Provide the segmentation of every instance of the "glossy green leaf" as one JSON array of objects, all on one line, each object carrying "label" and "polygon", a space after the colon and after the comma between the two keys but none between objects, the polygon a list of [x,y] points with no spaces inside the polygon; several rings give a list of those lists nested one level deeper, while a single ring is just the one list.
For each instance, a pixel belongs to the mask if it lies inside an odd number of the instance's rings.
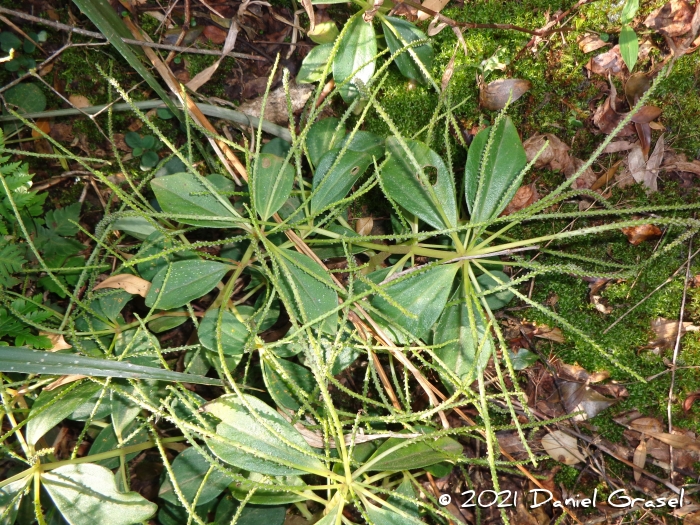
[{"label": "glossy green leaf", "polygon": [[309,369],[287,360],[281,359],[276,359],[276,366],[268,359],[263,359],[262,364],[263,376],[268,392],[277,405],[296,411],[300,408],[302,401],[289,384],[294,384],[296,389],[300,389],[308,395],[312,394],[315,384],[315,380]]},{"label": "glossy green leaf", "polygon": [[472,333],[469,310],[463,297],[460,302],[461,290],[455,292],[450,302],[456,302],[445,309],[435,328],[434,343],[437,347],[434,351],[436,355],[450,371],[463,380],[468,377],[475,377],[474,372],[483,370],[493,352],[494,346],[491,335],[485,333],[486,324],[480,309],[473,303],[472,312],[476,328],[477,336],[475,340]]},{"label": "glossy green leaf", "polygon": [[306,485],[301,477],[297,476],[277,476],[271,477],[253,472],[243,473],[245,479],[234,483],[229,488],[232,494],[236,499],[241,500],[247,499],[251,489],[256,488],[255,492],[249,500],[250,503],[262,505],[280,505],[302,501],[306,501],[308,497],[302,493],[301,495],[284,490],[274,490],[275,484],[295,487],[300,493],[306,489]]},{"label": "glossy green leaf", "polygon": [[418,518],[420,514],[418,505],[397,496],[396,494],[410,498],[417,499],[418,497],[414,486],[410,479],[405,478],[402,482],[387,499],[387,503],[414,517]]},{"label": "glossy green leaf", "polygon": [[[501,286],[510,282],[510,277],[501,271],[494,270],[489,272],[494,276],[492,277],[486,273],[476,277],[482,292]],[[513,292],[509,288],[501,291],[489,294],[484,296],[487,304],[492,311],[502,308],[510,302],[514,296]]]},{"label": "glossy green leaf", "polygon": [[150,169],[156,166],[160,160],[158,154],[154,151],[150,150],[146,150],[142,156],[140,166],[143,170],[145,168]]},{"label": "glossy green leaf", "polygon": [[[291,148],[291,143],[279,137],[275,137],[261,147],[261,153],[268,153],[282,158],[286,158]],[[231,187],[230,189],[235,191],[235,186],[232,181],[229,180]]]},{"label": "glossy green leaf", "polygon": [[[33,405],[29,415],[29,420],[26,427],[26,440],[31,445],[35,445],[44,434],[73,413],[73,411],[83,404],[85,400],[100,390],[101,386],[91,381],[72,387],[69,386],[51,391],[43,390]],[[27,350],[23,353],[41,354],[50,357],[53,353]],[[6,349],[0,347],[0,359],[5,355]]]},{"label": "glossy green leaf", "polygon": [[136,255],[137,259],[148,259],[147,261],[141,262],[136,265],[139,275],[146,280],[151,281],[161,269],[165,268],[169,262],[174,261],[193,259],[199,259],[199,254],[194,251],[183,249],[174,253],[170,253],[152,258],[149,257],[158,255],[165,251],[173,249],[176,244],[170,239],[166,239],[161,232],[155,231],[145,239]]},{"label": "glossy green leaf", "polygon": [[23,82],[8,89],[4,94],[6,103],[17,107],[19,113],[33,113],[43,111],[46,107],[46,98],[42,90],[36,84],[27,82]]},{"label": "glossy green leaf", "polygon": [[2,524],[14,524],[19,508],[23,496],[19,496],[20,492],[22,492],[32,479],[32,476],[27,477],[27,478],[15,481],[1,488],[0,489],[0,516],[2,516]]},{"label": "glossy green leaf", "polygon": [[619,38],[620,53],[629,71],[632,71],[637,61],[639,50],[639,40],[634,30],[628,25],[624,25],[621,30]]},{"label": "glossy green leaf", "polygon": [[[185,507],[174,505],[167,501],[161,501],[159,504],[159,509],[157,517],[159,525],[190,525],[195,522],[189,514]],[[217,500],[212,500],[207,503],[197,506],[194,510],[196,515],[201,519],[203,523],[207,523],[207,517],[216,505]],[[220,522],[214,522],[218,524]]]},{"label": "glossy green leaf", "polygon": [[[110,409],[112,424],[115,433],[124,437],[126,428],[131,424],[141,411],[141,407],[133,401],[115,391],[110,391],[109,396]],[[121,385],[124,389],[133,394],[133,386],[128,384]]]},{"label": "glossy green leaf", "polygon": [[[207,444],[214,454],[227,463],[249,471],[272,475],[296,475],[310,473],[320,473],[326,470],[323,464],[313,456],[313,451],[298,431],[271,407],[253,396],[244,395],[245,400],[254,412],[253,414],[237,395],[225,395],[204,406],[204,410],[222,420],[216,429],[217,434],[227,439],[230,443],[208,438]],[[292,443],[294,448],[286,443]]]},{"label": "glossy green leaf", "polygon": [[149,308],[154,306],[159,296],[157,307],[164,310],[168,310],[182,306],[205,295],[215,287],[229,270],[229,266],[218,262],[199,260],[187,260],[170,263],[170,272],[166,283],[165,278],[168,272],[168,267],[163,268],[156,274],[144,302]]},{"label": "glossy green leaf", "polygon": [[[391,137],[386,140],[387,154],[391,156],[384,166],[380,174],[384,191],[401,206],[435,228],[448,228],[457,224],[457,206],[454,183],[452,175],[439,155],[422,142],[405,140],[408,149],[424,173],[422,178],[397,138]],[[425,186],[421,180],[427,181]]]},{"label": "glossy green leaf", "polygon": [[[94,455],[115,450],[119,448],[120,439],[119,441],[112,426],[107,426],[98,434],[90,448],[88,455]],[[122,435],[129,438],[124,444],[124,446],[135,445],[147,442],[150,438],[145,428],[141,428],[136,434],[132,435],[133,431],[137,428],[137,423],[133,423],[127,427]],[[117,456],[111,458],[94,462],[109,469],[113,469],[119,467],[120,463],[120,458]],[[125,461],[132,461],[140,452],[134,452],[125,456]]]},{"label": "glossy green leaf", "polygon": [[[172,463],[172,470],[178,486],[182,494],[190,506],[201,487],[197,502],[198,506],[206,503],[218,497],[226,488],[231,481],[229,477],[213,467],[196,449],[191,447],[180,453]],[[158,496],[175,505],[182,505],[175,490],[169,475],[161,485]],[[210,469],[212,470],[204,482],[206,476]]]},{"label": "glossy green leaf", "polygon": [[322,157],[314,174],[313,181],[313,189],[315,193],[312,198],[310,204],[311,213],[314,214],[329,205],[344,198],[355,183],[372,163],[373,159],[369,154],[356,152],[348,150],[336,164],[340,149],[329,151]]},{"label": "glossy green leaf", "polygon": [[[281,505],[271,506],[263,505],[247,504],[243,509],[235,525],[282,525],[285,523],[287,507]],[[232,513],[229,519],[215,522],[218,523],[226,524],[231,523],[233,515]],[[234,507],[234,514],[236,509]]]},{"label": "glossy green leaf", "polygon": [[219,380],[188,374],[179,373],[148,366],[142,366],[123,361],[86,357],[74,354],[47,352],[20,347],[0,347],[0,372],[57,375],[83,375],[95,377],[105,377],[139,379],[149,379],[161,381],[190,383],[197,384],[221,385]]},{"label": "glossy green leaf", "polygon": [[408,317],[378,293],[371,299],[371,304],[392,321],[418,337],[423,336],[432,326],[439,317],[447,302],[454,278],[459,267],[454,264],[436,266],[413,276],[408,276],[400,280],[392,281],[382,287],[385,292],[391,299],[415,317]]},{"label": "glossy green leaf", "polygon": [[[278,259],[279,265],[285,269],[280,277],[280,288],[287,298],[293,309],[290,313],[296,316],[298,322],[303,324],[319,317],[338,306],[338,297],[336,292],[331,286],[331,281],[329,277],[317,263],[307,256],[291,250],[280,250],[279,253],[283,256]],[[337,325],[337,312],[323,320],[322,328],[327,331],[334,332]]]},{"label": "glossy green leaf", "polygon": [[[496,128],[489,127],[479,132],[474,139],[469,149],[465,171],[465,195],[472,222],[484,222],[497,217],[509,203],[517,190],[524,175],[523,170],[527,164],[526,154],[517,132],[509,117],[500,120]],[[488,140],[492,140],[490,148],[486,152]]]},{"label": "glossy green leaf", "polygon": [[620,15],[620,20],[622,24],[627,24],[631,23],[633,19],[636,15],[639,9],[639,0],[626,0]]},{"label": "glossy green leaf", "polygon": [[340,122],[339,118],[331,117],[317,121],[312,125],[307,134],[306,145],[310,160],[313,166],[317,166],[322,156],[329,151],[338,147],[341,140],[345,137],[346,131],[344,127],[337,129]]},{"label": "glossy green leaf", "polygon": [[[409,443],[410,440],[399,438],[390,438],[379,447],[368,461],[381,456],[391,449],[399,445],[403,446],[384,456],[371,466],[369,471],[397,471],[417,469],[426,467],[452,458],[456,455],[462,454],[463,448],[459,442],[447,436],[443,436],[437,439],[427,439],[419,442]],[[426,427],[417,427],[418,431],[429,433],[433,431]]]},{"label": "glossy green leaf", "polygon": [[133,47],[123,42],[122,38],[133,39],[134,37],[111,5],[108,0],[73,0],[80,9],[126,60],[129,64],[146,82],[166,105],[171,112],[179,117],[183,114],[173,102],[168,93],[140,60],[139,56],[143,56],[142,50],[138,47]]},{"label": "glossy green leaf", "polygon": [[387,507],[380,508],[370,503],[366,502],[364,506],[369,517],[374,525],[424,525],[424,522],[406,513],[400,514],[395,512]]},{"label": "glossy green leaf", "polygon": [[143,240],[156,231],[155,227],[146,219],[143,217],[138,216],[136,217],[122,217],[113,223],[112,224],[112,229],[121,231],[130,235],[140,240]]},{"label": "glossy green leaf", "polygon": [[[154,333],[158,334],[175,328],[183,324],[189,320],[189,316],[183,315],[181,316],[165,316],[154,319],[147,324],[148,328]],[[186,308],[177,308],[169,311],[176,313],[186,313]]]},{"label": "glossy green leaf", "polygon": [[[392,54],[414,41],[427,39],[426,35],[412,23],[400,18],[386,16],[381,22],[387,45]],[[420,61],[427,70],[431,71],[433,60],[433,50],[430,43],[425,43],[407,50],[396,57],[395,62],[402,74],[406,77],[425,83],[426,79],[415,59]]]},{"label": "glossy green leaf", "polygon": [[290,196],[294,180],[294,169],[290,164],[280,157],[267,153],[261,153],[255,163],[253,180],[254,200],[256,210],[262,219],[266,220],[279,210],[279,209]]},{"label": "glossy green leaf", "polygon": [[328,43],[315,46],[303,60],[296,78],[297,83],[302,84],[312,83],[324,80],[323,72],[330,57],[334,43]]},{"label": "glossy green leaf", "polygon": [[143,148],[142,138],[140,134],[134,131],[128,131],[124,136],[124,140],[127,145],[128,146],[133,149],[140,147]]},{"label": "glossy green leaf", "polygon": [[508,350],[509,354],[514,370],[523,370],[529,367],[538,361],[539,357],[534,353],[524,348],[520,348],[516,353],[509,349]]},{"label": "glossy green leaf", "polygon": [[[201,177],[184,172],[156,178],[151,181],[151,187],[163,212],[182,215],[200,215],[210,219],[178,219],[180,223],[205,227],[222,228],[233,227],[239,224],[232,211],[225,206],[218,198],[209,191],[202,181]],[[224,220],[210,220],[211,217],[220,218]]]},{"label": "glossy green leaf", "polygon": [[376,64],[377,44],[375,32],[373,25],[364,21],[360,12],[350,19],[340,42],[337,54],[333,62],[333,77],[343,99],[348,102],[359,96],[358,83],[367,84],[374,74]]},{"label": "glossy green leaf", "polygon": [[[220,338],[224,355],[242,355],[245,343],[249,333],[247,327],[237,319],[235,315],[226,309],[223,314],[221,325],[221,334]],[[219,314],[219,309],[208,310],[198,327],[198,336],[201,344],[206,348],[214,353],[218,354],[217,334],[217,326]]]},{"label": "glossy green leaf", "polygon": [[42,474],[42,484],[59,510],[71,525],[93,525],[98,524],[121,525],[131,525],[150,519],[156,512],[158,507],[135,492],[118,492],[112,472],[104,467],[88,463],[82,464],[66,465]]}]

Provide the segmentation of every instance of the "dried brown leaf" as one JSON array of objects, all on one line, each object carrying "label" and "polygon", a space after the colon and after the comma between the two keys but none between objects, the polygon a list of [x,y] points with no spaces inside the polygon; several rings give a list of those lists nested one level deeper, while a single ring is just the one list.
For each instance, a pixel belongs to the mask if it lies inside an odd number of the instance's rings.
[{"label": "dried brown leaf", "polygon": [[606,52],[591,58],[585,66],[591,73],[606,76],[609,74],[616,76],[620,76],[627,70],[621,57],[619,44],[615,46]]},{"label": "dried brown leaf", "polygon": [[517,100],[525,93],[531,89],[532,85],[530,81],[519,79],[500,79],[486,84],[480,84],[480,103],[484,108],[495,111],[503,109],[510,100],[511,103]]},{"label": "dried brown leaf", "polygon": [[41,331],[39,331],[39,335],[46,337],[52,342],[52,348],[48,350],[54,352],[56,351],[73,348],[72,346],[65,341],[63,335]]},{"label": "dried brown leaf", "polygon": [[363,218],[359,218],[356,220],[355,227],[356,232],[361,236],[365,236],[370,235],[373,227],[373,217],[365,217]]},{"label": "dried brown leaf", "polygon": [[65,375],[57,379],[45,387],[44,386],[44,390],[48,390],[50,391],[62,386],[82,379],[88,377],[84,375]]},{"label": "dried brown leaf", "polygon": [[696,438],[683,434],[655,433],[649,433],[650,436],[668,445],[678,449],[700,451],[700,443]]},{"label": "dried brown leaf", "polygon": [[239,29],[238,23],[234,18],[228,32],[223,47],[221,57],[215,61],[212,65],[197,73],[186,85],[187,88],[193,91],[197,91],[202,86],[208,82],[217,71],[224,57],[234,49]]},{"label": "dried brown leaf", "polygon": [[689,395],[686,398],[683,403],[683,408],[685,412],[689,412],[691,409],[694,403],[697,399],[700,399],[700,392],[694,392]]},{"label": "dried brown leaf", "polygon": [[577,439],[559,430],[555,430],[542,438],[541,443],[546,452],[553,458],[558,461],[567,465],[572,465],[584,461],[587,456],[584,450],[579,450]]},{"label": "dried brown leaf", "polygon": [[[678,321],[661,318],[656,318],[651,323],[651,328],[653,331],[655,336],[654,340],[650,342],[650,345],[665,348],[671,348],[675,343],[678,332]],[[696,331],[700,330],[700,327],[696,326],[689,322],[683,322],[683,325],[681,329],[681,335],[685,334],[688,331]]]},{"label": "dried brown leaf", "polygon": [[691,24],[693,16],[693,8],[684,0],[672,0],[650,14],[644,21],[644,25],[652,29],[654,29],[667,36],[672,37],[684,35],[691,29]]},{"label": "dried brown leaf", "polygon": [[657,239],[662,235],[662,231],[657,226],[650,224],[644,224],[644,225],[622,228],[622,232],[627,236],[629,242],[633,245],[638,245],[645,241]]},{"label": "dried brown leaf", "polygon": [[211,43],[219,45],[225,42],[227,36],[227,32],[214,25],[209,25],[204,28],[203,32],[203,36],[207,38]]},{"label": "dried brown leaf", "polygon": [[[265,119],[280,125],[285,125],[289,119],[285,92],[282,85],[271,92],[267,99],[267,105],[265,109]],[[304,84],[298,85],[290,80],[289,87],[293,112],[301,111],[306,103],[315,87],[310,84]],[[263,97],[259,97],[243,103],[238,107],[238,110],[251,116],[260,117]],[[267,79],[263,78],[262,88],[264,89]]]},{"label": "dried brown leaf", "polygon": [[82,95],[75,95],[75,94],[68,97],[69,102],[78,109],[91,106],[92,105],[88,98]]},{"label": "dried brown leaf", "polygon": [[549,134],[536,134],[527,139],[523,144],[526,154],[528,162],[532,161],[540,150],[547,144],[545,148],[537,159],[534,165],[535,168],[547,168],[556,171],[563,171],[573,163],[568,152],[570,148],[556,136],[548,133]]},{"label": "dried brown leaf", "polygon": [[676,163],[674,167],[679,171],[693,173],[700,176],[700,161],[696,160],[691,162],[685,162],[681,161]]},{"label": "dried brown leaf", "polygon": [[579,47],[583,53],[588,53],[599,49],[610,44],[603,41],[598,34],[589,34],[582,37],[578,42]]},{"label": "dried brown leaf", "polygon": [[603,151],[603,153],[615,153],[623,151],[627,151],[631,149],[634,145],[633,143],[626,141],[615,141],[610,143]]},{"label": "dried brown leaf", "polygon": [[137,276],[129,274],[118,274],[109,277],[94,287],[94,290],[106,288],[113,288],[122,289],[128,292],[128,293],[140,295],[145,298],[150,288],[151,283]]},{"label": "dried brown leaf", "polygon": [[503,216],[507,216],[517,212],[529,206],[540,199],[535,185],[533,182],[532,184],[521,186],[517,191],[510,203],[509,203],[501,214]]},{"label": "dried brown leaf", "polygon": [[568,414],[578,413],[573,419],[576,421],[581,421],[592,418],[615,403],[618,399],[608,398],[596,390],[583,383],[568,381],[562,381],[559,386],[564,406]]},{"label": "dried brown leaf", "polygon": [[634,468],[634,478],[635,482],[638,482],[642,474],[641,470],[645,466],[647,454],[647,449],[646,440],[642,439],[639,444],[635,450],[633,458],[633,462],[636,468]]},{"label": "dried brown leaf", "polygon": [[547,339],[559,343],[565,343],[565,338],[560,328],[551,328],[546,325],[538,325],[533,335],[538,338]]}]

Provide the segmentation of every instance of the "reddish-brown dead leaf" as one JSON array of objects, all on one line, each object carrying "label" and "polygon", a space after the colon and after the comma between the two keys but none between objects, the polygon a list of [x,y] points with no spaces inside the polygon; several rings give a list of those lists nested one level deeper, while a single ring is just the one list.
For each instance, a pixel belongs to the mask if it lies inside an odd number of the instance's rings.
[{"label": "reddish-brown dead leaf", "polygon": [[204,28],[202,35],[206,38],[213,43],[219,45],[224,43],[226,39],[227,31],[223,30],[218,27],[214,25],[209,25]]},{"label": "reddish-brown dead leaf", "polygon": [[659,238],[662,234],[662,232],[657,226],[650,224],[645,224],[643,225],[622,228],[622,232],[627,236],[629,242],[633,245],[638,245],[645,241]]},{"label": "reddish-brown dead leaf", "polygon": [[49,135],[56,140],[60,142],[71,142],[74,138],[73,129],[71,124],[61,123],[54,123],[51,127]]},{"label": "reddish-brown dead leaf", "polygon": [[535,184],[533,183],[528,185],[522,186],[519,188],[511,201],[504,210],[501,215],[503,216],[507,216],[517,212],[529,206],[540,199]]},{"label": "reddish-brown dead leaf", "polygon": [[41,119],[36,121],[36,126],[40,131],[36,130],[32,130],[31,134],[33,138],[42,138],[44,134],[50,134],[51,128],[50,122],[45,119]]},{"label": "reddish-brown dead leaf", "polygon": [[528,162],[531,162],[547,142],[547,145],[535,162],[534,168],[547,168],[556,171],[562,171],[568,168],[573,162],[568,152],[570,148],[556,136],[548,133],[549,134],[536,134],[527,139],[523,144],[526,154]]},{"label": "reddish-brown dead leaf", "polygon": [[695,392],[687,396],[683,403],[683,408],[685,412],[689,412],[691,409],[694,403],[697,399],[700,399],[700,392]]},{"label": "reddish-brown dead leaf", "polygon": [[654,120],[660,116],[662,112],[661,108],[654,106],[643,106],[632,116],[632,121],[636,123],[648,123]]},{"label": "reddish-brown dead leaf", "polygon": [[578,42],[579,47],[583,53],[588,53],[599,49],[610,44],[603,41],[598,34],[587,34],[581,38]]},{"label": "reddish-brown dead leaf", "polygon": [[654,29],[667,36],[672,37],[680,36],[685,34],[691,29],[691,25],[694,9],[684,0],[672,0],[653,12],[644,20],[644,25],[652,29]]},{"label": "reddish-brown dead leaf", "polygon": [[82,95],[77,95],[73,94],[75,95],[70,95],[68,99],[71,104],[77,108],[81,108],[88,107],[92,105],[88,98]]},{"label": "reddish-brown dead leaf", "polygon": [[663,427],[662,423],[659,419],[650,417],[640,417],[630,422],[629,426],[635,430],[646,434],[655,433],[659,433],[663,431]]},{"label": "reddish-brown dead leaf", "polygon": [[559,328],[551,328],[546,325],[538,325],[536,329],[533,334],[536,337],[553,341],[559,343],[565,343],[565,338],[562,332]]},{"label": "reddish-brown dead leaf", "polygon": [[627,70],[621,57],[619,44],[615,46],[606,52],[591,58],[585,66],[591,73],[606,76],[609,74],[616,76],[620,76]]},{"label": "reddish-brown dead leaf", "polygon": [[504,108],[509,101],[512,103],[518,99],[525,93],[531,89],[532,85],[530,81],[519,79],[500,79],[486,84],[480,84],[480,96],[479,98],[481,106],[492,111],[498,111]]}]

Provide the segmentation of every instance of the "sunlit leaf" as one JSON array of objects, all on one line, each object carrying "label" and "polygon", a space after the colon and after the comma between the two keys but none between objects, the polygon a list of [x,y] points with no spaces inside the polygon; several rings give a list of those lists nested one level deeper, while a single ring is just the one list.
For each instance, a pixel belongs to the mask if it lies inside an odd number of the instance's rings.
[{"label": "sunlit leaf", "polygon": [[[153,279],[151,287],[145,299],[146,306],[152,307],[157,304],[158,309],[168,310],[182,306],[205,295],[215,287],[229,270],[229,266],[218,262],[198,260],[185,260],[171,263],[169,276],[167,267],[162,268]],[[165,283],[166,274],[168,278]]]},{"label": "sunlit leaf", "polygon": [[374,74],[377,50],[377,42],[374,28],[371,22],[365,22],[360,12],[349,21],[339,46],[337,54],[333,62],[333,76],[342,98],[347,102],[359,96],[358,83],[367,84]]},{"label": "sunlit leaf", "polygon": [[[400,18],[386,16],[382,21],[382,26],[387,45],[392,54],[414,41],[427,39],[426,35],[412,23]],[[402,74],[406,77],[421,82],[425,82],[426,78],[417,64],[416,59],[420,61],[426,70],[430,72],[433,61],[433,50],[431,44],[427,42],[405,51],[396,57],[395,62]]]},{"label": "sunlit leaf", "polygon": [[[172,463],[172,469],[179,488],[186,501],[191,504],[198,493],[197,505],[202,505],[218,497],[226,488],[231,481],[226,475],[212,467],[210,462],[205,459],[196,449],[191,447],[180,453]],[[172,480],[168,476],[160,488],[158,496],[178,506],[182,504],[174,490]],[[204,479],[211,468],[211,473]]]}]

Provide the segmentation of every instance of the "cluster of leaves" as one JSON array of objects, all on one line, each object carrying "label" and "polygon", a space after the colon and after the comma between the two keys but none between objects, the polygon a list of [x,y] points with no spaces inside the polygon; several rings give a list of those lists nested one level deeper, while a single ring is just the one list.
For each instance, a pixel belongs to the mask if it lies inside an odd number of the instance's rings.
[{"label": "cluster of leaves", "polygon": [[[377,58],[388,50],[394,56],[394,62],[403,76],[420,83],[427,83],[430,78],[429,72],[433,61],[433,50],[425,34],[413,24],[403,19],[386,15],[389,7],[382,7],[370,16],[379,20],[383,33],[383,40],[376,34],[375,27],[371,20],[366,20],[368,11],[363,9],[351,17],[339,33],[333,21],[324,22],[332,26],[323,28],[330,38],[322,38],[319,45],[312,49],[302,63],[297,79],[298,83],[313,83],[324,79],[331,72],[335,82],[343,85],[339,92],[342,98],[347,102],[354,100],[374,75],[377,65]],[[384,42],[385,49],[379,50],[380,42]],[[326,2],[314,1],[311,4],[321,4]]]},{"label": "cluster of leaves", "polygon": [[[19,163],[0,172],[8,204],[7,231],[20,226],[13,243],[30,247],[55,294],[65,293],[69,307],[61,312],[35,299],[4,304],[18,320],[64,339],[60,353],[16,347],[0,348],[0,393],[12,430],[0,437],[9,465],[7,478],[0,483],[0,519],[11,524],[62,518],[74,525],[130,525],[157,516],[159,523],[283,523],[288,505],[318,525],[448,523],[452,518],[420,481],[429,473],[438,477],[470,465],[489,467],[497,492],[499,468],[512,465],[499,457],[489,403],[498,401],[513,423],[498,428],[516,430],[534,462],[515,404],[527,409],[502,332],[494,312],[515,298],[545,314],[632,376],[638,376],[583,331],[521,293],[519,284],[546,273],[613,278],[629,275],[674,249],[700,229],[697,219],[666,218],[667,207],[612,209],[596,193],[570,189],[578,173],[536,203],[507,217],[501,214],[521,184],[530,164],[513,123],[503,113],[473,139],[459,185],[453,159],[466,144],[455,144],[448,131],[455,119],[449,87],[441,95],[429,127],[418,137],[403,137],[377,98],[390,68],[404,56],[439,90],[414,53],[424,44],[403,35],[389,59],[366,79],[361,76],[369,58],[343,60],[362,51],[349,43],[357,33],[374,41],[373,26],[357,14],[337,37],[323,68],[326,75],[333,68],[336,90],[320,104],[320,85],[290,143],[274,139],[263,146],[261,127],[253,151],[218,136],[217,142],[239,152],[245,161],[241,185],[195,161],[191,142],[179,150],[134,105],[134,110],[172,155],[141,179],[125,170],[127,192],[94,166],[47,136],[61,157],[79,163],[120,199],[95,229],[93,250],[70,283],[61,268],[78,246],[64,247],[53,267],[38,252],[65,246],[76,226],[77,210],[56,210],[39,225],[37,215],[17,205]],[[571,239],[648,223],[641,213],[654,213],[655,223],[686,227],[651,258],[634,267],[557,250]],[[351,225],[349,207],[373,188],[379,188],[392,208],[392,236],[359,235]],[[138,452],[156,448],[164,468],[156,505],[130,489]],[[532,239],[512,239],[507,232],[522,222],[604,217],[610,220]],[[72,451],[60,458],[47,445],[57,440],[65,419],[82,423]],[[602,210],[560,212],[557,205],[582,193],[601,202]],[[393,132],[385,138],[360,129],[371,107]],[[468,406],[480,419],[451,427],[445,411]],[[336,95],[352,101],[340,118],[320,118]],[[485,442],[486,457],[470,458],[462,453],[466,439]],[[183,346],[166,347],[158,335],[178,328],[186,335]],[[522,252],[536,249],[549,242],[545,264],[522,256]],[[183,115],[188,138],[209,134]],[[418,406],[415,391],[426,392],[430,405]],[[493,367],[495,382],[486,385],[485,367]],[[21,385],[23,407],[10,395]],[[507,268],[520,268],[520,276],[511,280]],[[442,388],[431,384],[426,375],[441,378]],[[84,442],[91,442],[88,454],[78,457]],[[599,146],[598,155],[612,139],[614,132]],[[130,96],[110,79],[125,101]],[[6,267],[8,278],[23,269]],[[173,461],[167,446],[180,451]]]},{"label": "cluster of leaves", "polygon": [[36,61],[28,55],[33,54],[36,49],[35,42],[45,42],[47,38],[47,34],[44,30],[38,33],[29,33],[28,35],[32,40],[26,39],[22,42],[13,32],[4,31],[0,33],[0,49],[6,53],[13,53],[14,57],[3,65],[7,71],[23,74],[32,69],[36,69]]},{"label": "cluster of leaves", "polygon": [[162,148],[162,144],[152,135],[141,136],[137,132],[131,131],[126,133],[124,139],[126,144],[132,148],[132,156],[142,159],[140,165],[142,170],[147,170],[156,166],[160,160],[157,151]]},{"label": "cluster of leaves", "polygon": [[[4,153],[0,158],[0,174],[3,180],[0,192],[0,285],[4,291],[21,283],[24,291],[38,286],[63,298],[67,297],[67,288],[77,284],[77,270],[84,265],[84,258],[77,255],[85,246],[74,238],[79,230],[77,222],[80,214],[80,204],[76,203],[61,209],[56,209],[45,212],[44,207],[48,193],[31,192],[32,178],[25,163],[11,162],[4,148],[4,138],[0,130],[0,150]],[[6,308],[0,308],[0,337],[11,337],[16,345],[27,345],[39,348],[51,348],[49,338],[32,335],[31,326],[46,319],[47,315],[37,310],[38,297],[27,303],[19,295],[8,292],[1,298]],[[61,273],[52,280],[38,271],[45,268],[59,269]],[[0,344],[9,344],[1,340]]]}]

